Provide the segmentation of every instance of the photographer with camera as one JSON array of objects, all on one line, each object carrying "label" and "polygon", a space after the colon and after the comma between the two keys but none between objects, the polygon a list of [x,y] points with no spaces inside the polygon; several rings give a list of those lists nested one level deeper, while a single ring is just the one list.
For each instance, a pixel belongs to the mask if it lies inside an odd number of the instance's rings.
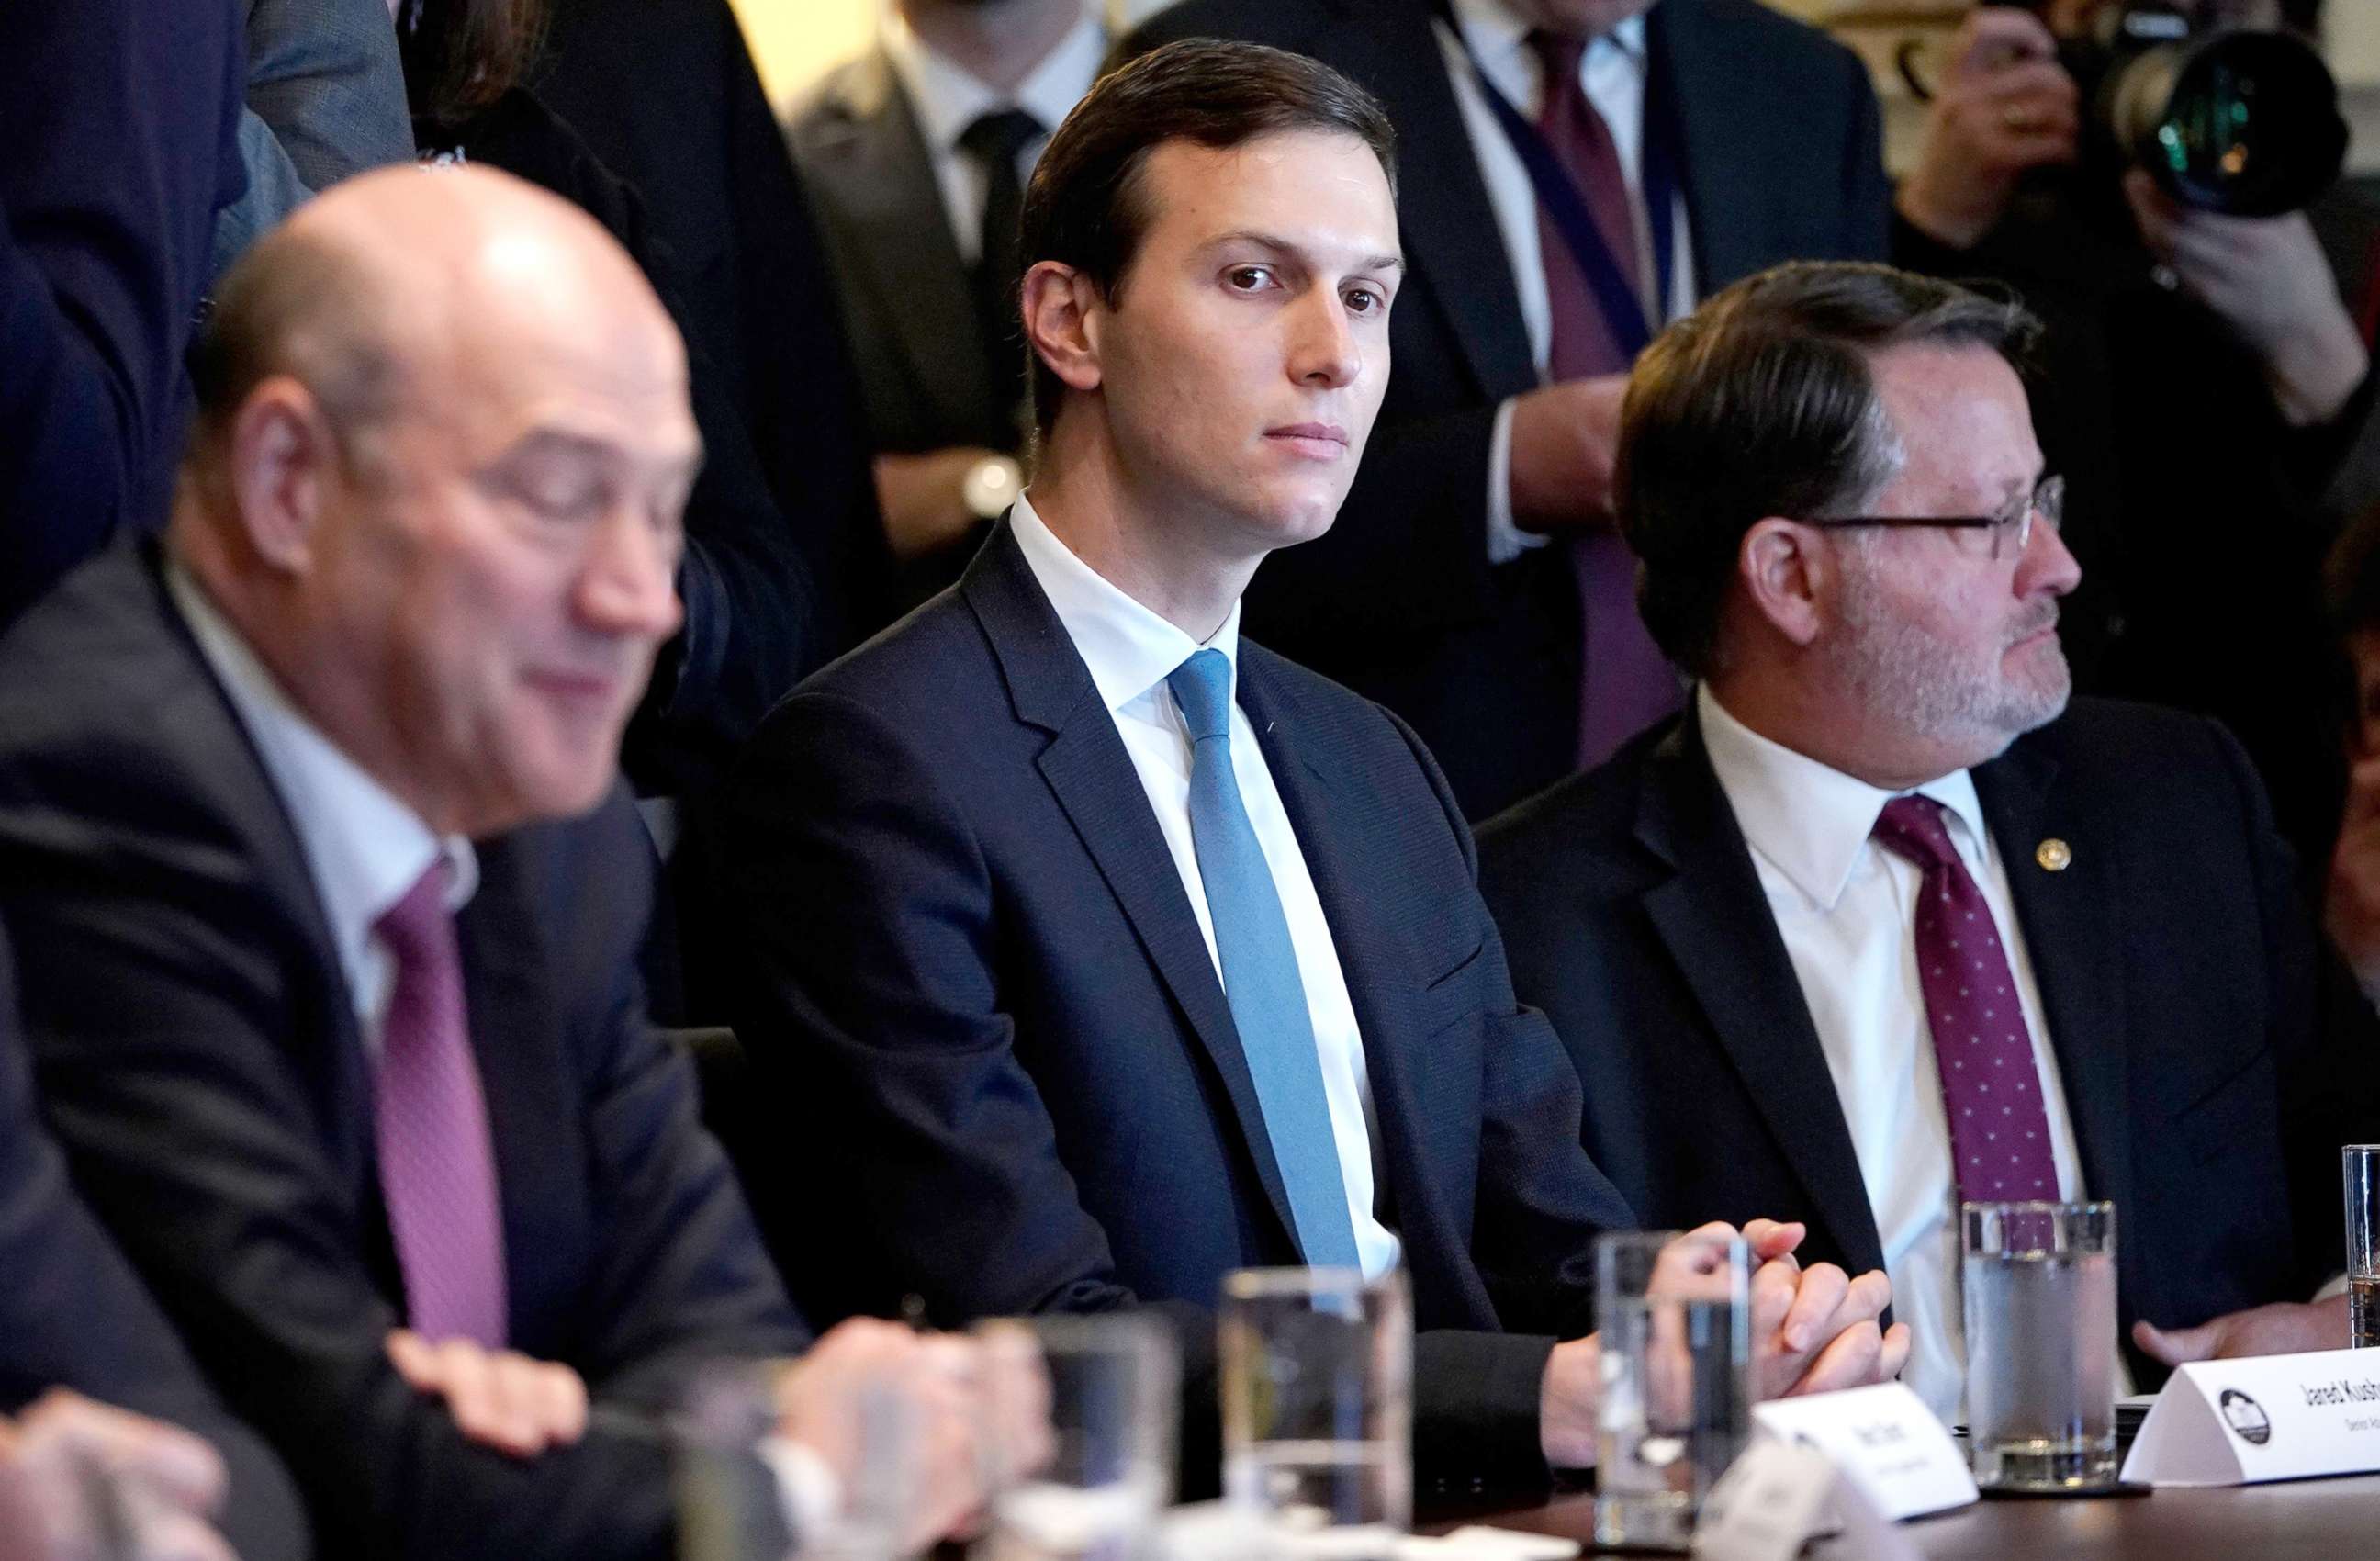
[{"label": "photographer with camera", "polygon": [[2065,635],[2083,688],[2202,709],[2231,725],[2262,768],[2284,829],[2309,857],[2323,853],[2338,817],[2338,760],[2310,696],[2328,654],[2316,609],[2320,559],[2338,521],[2380,495],[2380,436],[2367,346],[2344,292],[2367,286],[2378,217],[2334,184],[2345,139],[2329,78],[2313,49],[2321,0],[2042,0],[2034,6],[1982,5],[1967,17],[1935,77],[1925,146],[1897,197],[1896,256],[1912,270],[2009,284],[2048,325],[2032,383],[2045,450],[2070,484],[2069,539],[2086,564],[2086,585],[2068,605]]}]

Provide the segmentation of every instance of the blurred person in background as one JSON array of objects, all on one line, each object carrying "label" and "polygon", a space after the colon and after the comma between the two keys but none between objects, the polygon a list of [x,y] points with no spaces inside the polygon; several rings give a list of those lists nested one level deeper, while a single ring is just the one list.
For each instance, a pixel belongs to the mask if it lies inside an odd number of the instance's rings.
[{"label": "blurred person in background", "polygon": [[[2031,377],[2044,449],[2068,481],[2069,538],[2085,572],[2062,629],[2082,690],[2166,703],[2217,716],[2242,740],[2264,777],[2283,830],[2304,859],[2321,860],[2338,816],[2336,755],[2318,706],[2301,693],[2318,684],[2331,656],[2319,609],[2320,561],[2340,521],[2380,495],[2380,434],[2367,343],[2355,317],[2374,265],[2374,212],[2342,188],[2286,216],[2246,218],[2182,207],[2142,171],[2087,155],[2094,111],[2068,67],[2077,42],[2114,18],[2115,0],[2049,0],[2035,6],[1980,6],[1964,21],[1937,70],[1923,152],[1896,197],[1895,258],[1929,275],[2004,283],[2047,325]],[[2318,33],[2320,0],[2186,0],[2180,9],[2200,24]]]},{"label": "blurred person in background", "polygon": [[918,600],[952,582],[1018,489],[1032,427],[1026,395],[1027,357],[1017,315],[1017,226],[1025,186],[1048,136],[1095,80],[1109,41],[1099,16],[1081,0],[899,0],[887,9],[876,47],[830,72],[791,116],[789,139],[817,198],[846,330],[859,362],[876,447],[875,475],[892,548],[905,565],[905,594]]},{"label": "blurred person in background", "polygon": [[1706,294],[1789,258],[1883,259],[1889,208],[1876,101],[1862,62],[1816,30],[1751,0],[1184,0],[1133,33],[1126,53],[1191,35],[1244,39],[1305,53],[1341,69],[1385,103],[1407,160],[1399,215],[1409,275],[1392,326],[1395,368],[1375,439],[1338,524],[1321,539],[1283,551],[1255,581],[1245,605],[1252,635],[1385,706],[1416,727],[1474,821],[1602,757],[1679,704],[1681,682],[1635,614],[1633,563],[1612,527],[1609,499],[1620,394],[1637,348]]},{"label": "blurred person in background", "polygon": [[181,4],[178,0],[92,0],[73,6],[23,2],[0,9],[0,623],[7,620],[125,524],[151,524],[164,513],[189,399],[183,356],[207,281],[215,212],[246,188],[237,139],[243,65],[236,16],[228,3]]}]

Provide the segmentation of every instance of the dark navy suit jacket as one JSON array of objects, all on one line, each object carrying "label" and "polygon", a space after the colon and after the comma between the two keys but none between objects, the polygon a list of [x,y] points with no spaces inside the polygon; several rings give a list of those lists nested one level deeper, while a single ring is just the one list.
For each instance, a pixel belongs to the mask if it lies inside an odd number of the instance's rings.
[{"label": "dark navy suit jacket", "polygon": [[218,1525],[244,1561],[301,1561],[308,1553],[307,1525],[289,1477],[254,1433],[229,1418],[123,1254],[74,1192],[62,1158],[38,1119],[30,1070],[17,1028],[14,986],[6,952],[0,950],[0,1412],[14,1411],[53,1387],[67,1387],[92,1398],[176,1422],[204,1436],[224,1456],[231,1482]]},{"label": "dark navy suit jacket", "polygon": [[101,544],[120,519],[142,523],[164,509],[188,394],[182,357],[207,277],[213,212],[246,188],[237,141],[244,65],[237,8],[223,0],[78,0],[74,5],[14,4],[0,12],[0,623]]},{"label": "dark navy suit jacket", "polygon": [[[936,1319],[1170,1302],[1198,1345],[1227,1271],[1300,1261],[1247,1063],[1188,898],[1131,760],[1081,659],[1003,524],[958,585],[802,687],[765,722],[731,792],[729,850],[757,965],[739,1030],[781,1105],[846,1217],[834,1262],[809,1265],[852,1281],[830,1310],[880,1309],[915,1293]],[[1402,1235],[1416,1312],[1416,1446],[1431,1466],[1542,1470],[1536,1423],[1541,1377],[1552,1339],[1589,1330],[1591,1237],[1632,1216],[1578,1146],[1579,1083],[1541,1016],[1515,1005],[1500,942],[1475,888],[1471,840],[1441,777],[1409,729],[1374,705],[1243,640],[1238,684],[1327,914],[1363,1035],[1375,1117],[1379,1213]]]},{"label": "dark navy suit jacket", "polygon": [[[365,1059],[353,1007],[290,816],[164,589],[150,548],[121,545],[80,569],[0,639],[0,915],[18,950],[25,1024],[49,1120],[82,1188],[235,1410],[266,1435],[299,1481],[326,1555],[363,1557],[663,1561],[674,1550],[668,1465],[659,1435],[610,1421],[575,1447],[524,1463],[465,1444],[442,1404],[413,1393],[383,1358],[385,1334],[402,1321],[402,1292],[377,1192]],[[722,1156],[698,1124],[691,1068],[647,1024],[634,959],[648,907],[650,853],[628,798],[618,790],[592,815],[478,842],[482,881],[458,919],[470,1034],[486,1096],[502,1192],[513,1348],[577,1369],[598,1404],[658,1414],[704,1358],[788,1353],[804,1342]]]},{"label": "dark navy suit jacket", "polygon": [[[2338,1146],[2380,1133],[2380,1024],[2315,936],[2258,782],[2239,745],[2212,721],[2148,707],[2087,699],[1973,772],[2041,994],[2090,1196],[2118,1204],[2120,1315],[2176,1326],[2265,1301],[2305,1299],[2342,1264]],[[1876,1268],[1883,1256],[1852,1139],[1796,975],[1691,712],[1592,773],[1563,784],[1483,829],[1483,886],[1510,942],[1520,992],[1548,1010],[1588,1083],[1585,1142],[1651,1222],[1680,1225],[1758,1215],[1809,1222],[1804,1258]],[[2067,842],[2070,865],[2051,871],[2038,853],[2045,839]],[[2164,1369],[2131,1350],[2134,1380],[2153,1386]]]}]

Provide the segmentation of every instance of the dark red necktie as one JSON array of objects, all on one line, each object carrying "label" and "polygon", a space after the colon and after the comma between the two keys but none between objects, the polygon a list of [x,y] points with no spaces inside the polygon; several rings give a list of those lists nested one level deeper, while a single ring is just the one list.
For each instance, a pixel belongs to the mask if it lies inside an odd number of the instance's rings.
[{"label": "dark red necktie", "polygon": [[[1582,768],[1600,763],[1630,737],[1674,711],[1682,703],[1678,677],[1641,623],[1634,602],[1635,560],[1615,531],[1603,528],[1575,539],[1572,549],[1580,589],[1583,624],[1578,753]],[[1534,30],[1527,41],[1543,67],[1545,85],[1536,127],[1585,200],[1606,247],[1641,300],[1645,296],[1636,223],[1624,170],[1609,127],[1585,94],[1581,72],[1585,40]],[[1556,381],[1628,371],[1633,362],[1558,224],[1539,202],[1540,246],[1548,284],[1551,333],[1549,369]]]},{"label": "dark red necktie", "polygon": [[1958,1193],[1962,1202],[2056,1200],[2059,1191],[2034,1053],[2008,958],[1987,904],[1952,844],[1938,802],[1909,794],[1888,802],[1873,830],[1873,839],[1919,867],[1924,876],[1914,915],[1915,950],[1950,1133]]}]

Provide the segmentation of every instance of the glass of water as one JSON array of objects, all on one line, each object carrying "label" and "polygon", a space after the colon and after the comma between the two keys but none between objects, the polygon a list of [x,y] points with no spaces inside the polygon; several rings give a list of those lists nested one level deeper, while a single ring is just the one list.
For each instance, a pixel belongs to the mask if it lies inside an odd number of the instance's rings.
[{"label": "glass of water", "polygon": [[2013,1491],[2058,1491],[2113,1485],[2118,1470],[2113,1386],[2117,1349],[2116,1213],[2112,1203],[1965,1203],[1962,1207],[1964,1324],[1971,1458],[1979,1486]]},{"label": "glass of water", "polygon": [[1246,1524],[1251,1545],[1266,1555],[1314,1556],[1335,1561],[1385,1561],[1411,1521],[1411,1313],[1403,1275],[1395,1272],[1369,1284],[1352,1267],[1238,1270],[1226,1277],[1219,1323],[1226,1502]]},{"label": "glass of water", "polygon": [[1154,1314],[1113,1313],[987,1322],[974,1330],[983,1348],[986,1473],[991,1506],[990,1529],[976,1554],[994,1561],[1135,1561],[1148,1552],[1159,1515],[1171,1500],[1179,1402],[1178,1348],[1169,1325]]},{"label": "glass of water", "polygon": [[2352,1144],[2342,1147],[2347,1277],[2350,1300],[2349,1349],[2380,1347],[2380,1145]]},{"label": "glass of water", "polygon": [[722,1361],[699,1369],[683,1392],[668,1432],[679,1533],[678,1561],[783,1561],[791,1553],[807,1561],[905,1561],[916,1549],[903,1539],[919,1495],[921,1450],[912,1400],[893,1380],[855,1382],[845,1405],[857,1476],[844,1482],[835,1508],[805,1513],[809,1526],[793,1533],[777,1474],[759,1452],[763,1440],[779,1428],[779,1382],[794,1361]]},{"label": "glass of water", "polygon": [[1628,1231],[1598,1237],[1596,1253],[1602,1376],[1595,1517],[1598,1546],[1686,1551],[1704,1499],[1741,1450],[1748,1436],[1752,1398],[1748,1302],[1750,1250],[1742,1237]]}]

